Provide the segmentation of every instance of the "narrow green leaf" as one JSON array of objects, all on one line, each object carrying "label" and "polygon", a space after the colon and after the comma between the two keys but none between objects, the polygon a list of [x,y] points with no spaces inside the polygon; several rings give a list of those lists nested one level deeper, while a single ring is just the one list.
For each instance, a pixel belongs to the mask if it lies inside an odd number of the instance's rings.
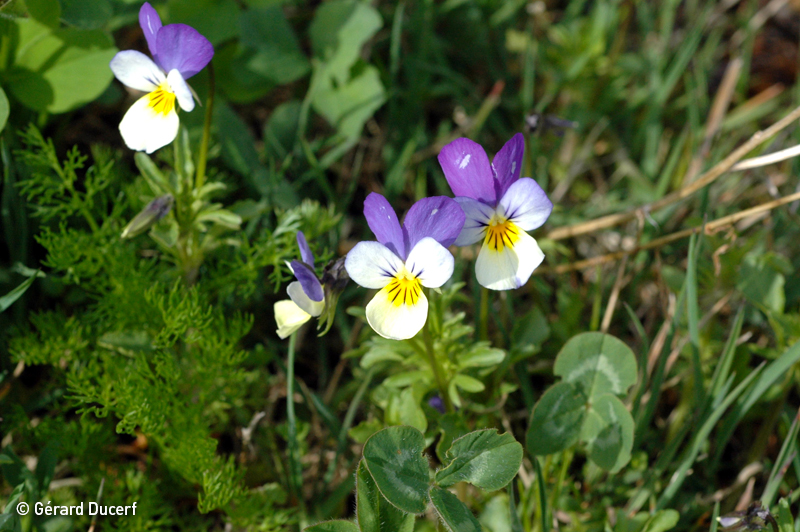
[{"label": "narrow green leaf", "polygon": [[3,130],[7,122],[10,112],[10,107],[8,99],[2,87],[0,87],[0,133]]},{"label": "narrow green leaf", "polygon": [[459,500],[455,495],[444,489],[439,487],[433,487],[430,492],[430,499],[443,523],[449,532],[482,532],[481,525],[464,503]]},{"label": "narrow green leaf", "polygon": [[415,428],[406,426],[396,426],[384,429],[371,436],[364,446],[363,455],[367,467],[380,491],[387,500],[398,508],[408,513],[417,514],[423,513],[427,507],[428,499],[427,494],[430,483],[429,465],[423,454],[425,443],[423,434]]},{"label": "narrow green leaf", "polygon": [[30,287],[38,276],[38,274],[28,278],[10,292],[0,298],[0,312],[3,312],[7,309],[23,295]]},{"label": "narrow green leaf", "polygon": [[597,332],[577,334],[567,342],[557,356],[554,368],[554,374],[563,377],[564,381],[573,383],[581,387],[588,398],[593,399],[608,393],[623,395],[637,380],[637,366],[635,356],[629,347],[618,339],[610,335]]},{"label": "narrow green leaf", "polygon": [[158,168],[150,157],[143,152],[136,152],[134,156],[135,164],[155,195],[161,196],[167,193],[175,193],[175,192],[167,179],[164,175]]},{"label": "narrow green leaf", "polygon": [[530,453],[536,455],[544,455],[559,452],[576,443],[579,439],[581,426],[586,412],[586,398],[576,386],[568,382],[560,382],[549,388],[534,407],[528,429],[526,446]]},{"label": "narrow green leaf", "polygon": [[523,448],[510,433],[499,435],[496,429],[486,429],[470,433],[454,441],[447,454],[450,463],[436,474],[436,483],[445,488],[463,480],[488,491],[498,490],[507,485],[515,476],[522,462]]},{"label": "narrow green leaf", "polygon": [[352,521],[341,520],[325,521],[304,529],[305,532],[359,532],[358,526]]},{"label": "narrow green leaf", "polygon": [[678,522],[680,515],[676,510],[670,509],[658,511],[647,520],[641,532],[665,532],[672,529]]},{"label": "narrow green leaf", "polygon": [[366,466],[364,459],[362,459],[357,469],[356,488],[356,512],[358,525],[361,532],[413,532],[415,519],[413,515],[405,513],[389,503],[383,496],[378,489]]}]

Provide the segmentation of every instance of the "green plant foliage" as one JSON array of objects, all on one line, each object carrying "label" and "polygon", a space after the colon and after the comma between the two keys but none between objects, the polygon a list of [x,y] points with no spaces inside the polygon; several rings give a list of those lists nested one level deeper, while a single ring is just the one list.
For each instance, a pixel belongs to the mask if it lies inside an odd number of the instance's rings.
[{"label": "green plant foliage", "polygon": [[0,88],[0,132],[2,132],[6,125],[8,118],[10,114],[10,108],[8,99],[4,90],[1,86]]},{"label": "green plant foliage", "polygon": [[354,523],[350,521],[340,520],[334,520],[320,523],[305,529],[306,532],[359,532],[359,527]]},{"label": "green plant foliage", "polygon": [[[25,105],[37,111],[47,111],[53,113],[62,113],[94,100],[105,90],[113,77],[108,65],[118,50],[107,33],[97,30],[59,29],[46,23],[54,21],[47,17],[47,22],[31,19],[18,19],[14,21],[17,34],[16,49],[11,66],[4,72],[5,86],[12,95]],[[58,21],[58,11],[44,7],[42,13],[49,17],[54,16]],[[58,2],[54,0],[53,5],[58,6]]]},{"label": "green plant foliage", "polygon": [[449,532],[480,532],[482,529],[480,524],[470,511],[466,505],[458,499],[455,495],[444,489],[439,487],[433,487],[430,491],[430,499],[439,517]]},{"label": "green plant foliage", "polygon": [[364,462],[382,495],[391,503],[403,512],[418,514],[424,512],[428,504],[429,468],[423,453],[425,443],[422,433],[410,427],[391,427],[373,434],[364,446]]},{"label": "green plant foliage", "polygon": [[356,475],[356,513],[357,521],[360,532],[412,532],[414,528],[414,516],[404,512],[388,502],[381,493],[372,477],[367,469],[366,463],[363,458],[359,463]]},{"label": "green plant foliage", "polygon": [[507,485],[516,475],[522,462],[523,447],[508,433],[500,435],[493,428],[470,433],[453,441],[446,453],[448,461],[443,469],[438,471],[435,478],[439,486],[446,487],[464,481],[486,490],[492,491],[500,489]]},{"label": "green plant foliage", "polygon": [[580,440],[586,444],[590,459],[599,466],[610,471],[617,471],[630,460],[634,431],[634,423],[631,415],[617,396],[625,393],[636,382],[637,370],[636,359],[630,348],[614,337],[600,333],[583,333],[571,339],[560,351],[554,366],[554,373],[564,379],[545,393],[532,412],[527,444],[529,452],[542,455],[562,451]]}]

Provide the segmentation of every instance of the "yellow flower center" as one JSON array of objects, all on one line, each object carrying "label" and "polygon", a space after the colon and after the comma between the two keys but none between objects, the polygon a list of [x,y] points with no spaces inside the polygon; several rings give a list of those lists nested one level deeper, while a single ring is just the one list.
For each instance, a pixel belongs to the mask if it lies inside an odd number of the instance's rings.
[{"label": "yellow flower center", "polygon": [[513,248],[513,246],[520,238],[520,229],[512,222],[504,218],[501,218],[496,215],[491,219],[486,231],[485,244],[491,249],[498,252],[502,252],[505,247]]},{"label": "yellow flower center", "polygon": [[166,81],[163,81],[156,89],[149,94],[149,101],[148,106],[152,108],[156,113],[160,113],[166,116],[170,112],[175,108],[175,102],[176,96],[170,89],[170,87]]},{"label": "yellow flower center", "polygon": [[393,305],[398,307],[404,304],[409,305],[416,305],[420,299],[421,291],[421,286],[418,278],[407,272],[403,272],[394,277],[384,289],[389,300]]}]

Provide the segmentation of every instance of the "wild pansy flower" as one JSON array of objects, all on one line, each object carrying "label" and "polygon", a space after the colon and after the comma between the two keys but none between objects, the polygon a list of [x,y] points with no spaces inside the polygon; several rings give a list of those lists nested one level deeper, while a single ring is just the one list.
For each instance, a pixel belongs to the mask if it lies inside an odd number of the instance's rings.
[{"label": "wild pansy flower", "polygon": [[371,327],[380,335],[388,339],[401,340],[413,337],[422,329],[427,318],[428,302],[421,287],[437,288],[443,285],[453,274],[454,260],[447,248],[455,242],[464,223],[464,213],[453,199],[441,196],[425,198],[415,203],[408,212],[402,226],[388,201],[380,194],[372,193],[365,199],[364,212],[368,225],[379,241],[359,242],[347,255],[344,265],[351,279],[363,287],[380,290],[366,307],[366,318]]},{"label": "wild pansy flower", "polygon": [[446,178],[466,216],[466,222],[455,244],[464,246],[483,241],[475,266],[477,280],[484,287],[496,290],[516,289],[525,284],[534,270],[543,260],[544,256],[535,239],[526,233],[539,227],[549,218],[553,205],[540,186],[532,178],[520,178],[524,145],[523,135],[517,134],[497,153],[491,165],[483,147],[467,138],[459,138],[444,147],[438,157]]},{"label": "wild pansy flower", "polygon": [[277,301],[274,306],[274,313],[278,327],[277,334],[281,339],[285,339],[297,330],[312,317],[320,317],[320,325],[328,323],[322,334],[326,333],[332,324],[337,300],[348,280],[342,266],[343,258],[329,262],[324,268],[322,282],[317,278],[314,267],[315,258],[302,231],[298,232],[296,238],[302,260],[293,260],[288,266],[297,279],[288,286],[287,290],[290,300]]},{"label": "wild pansy flower", "polygon": [[116,77],[127,87],[149,93],[136,101],[126,113],[119,126],[124,141],[130,149],[151,153],[173,141],[178,133],[179,120],[176,110],[176,100],[184,111],[191,111],[194,107],[193,93],[186,80],[199,72],[209,63],[214,53],[212,44],[192,27],[182,24],[171,24],[163,26],[155,9],[147,2],[140,8],[139,21],[153,59],[138,51],[128,50],[117,53],[110,63],[110,67]]}]

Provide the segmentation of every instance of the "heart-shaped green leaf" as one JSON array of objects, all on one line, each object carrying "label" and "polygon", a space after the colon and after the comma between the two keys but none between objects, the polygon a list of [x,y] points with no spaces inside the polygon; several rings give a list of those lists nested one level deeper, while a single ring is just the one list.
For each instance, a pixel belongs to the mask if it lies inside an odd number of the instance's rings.
[{"label": "heart-shaped green leaf", "polygon": [[631,415],[620,400],[614,396],[609,394],[601,397],[593,402],[585,417],[580,438],[587,443],[590,459],[596,464],[606,470],[613,472],[617,471],[630,460],[634,431],[634,423]]},{"label": "heart-shaped green leaf", "polygon": [[441,486],[446,487],[462,481],[469,482],[476,486],[489,491],[497,490],[505,486],[514,478],[522,462],[523,449],[510,433],[499,435],[495,428],[472,432],[454,441],[447,453],[447,457],[450,461],[446,467],[436,473],[436,482]]},{"label": "heart-shaped green leaf", "polygon": [[353,522],[345,520],[334,520],[324,522],[305,528],[303,532],[359,532],[358,526]]},{"label": "heart-shaped green leaf", "polygon": [[637,380],[637,366],[635,356],[629,347],[617,338],[607,334],[596,332],[578,334],[567,342],[557,356],[553,372],[565,381],[578,385],[587,397],[592,400],[608,393],[622,396]]},{"label": "heart-shaped green leaf", "polygon": [[360,532],[412,532],[414,527],[414,516],[403,512],[388,502],[379,491],[362,458],[357,471],[357,491],[356,495],[357,503],[356,515]]},{"label": "heart-shaped green leaf", "polygon": [[416,514],[423,513],[427,507],[428,499],[427,494],[430,484],[429,465],[422,453],[425,447],[424,435],[418,430],[407,426],[396,426],[387,428],[376,433],[365,443],[363,455],[367,468],[383,496],[396,507],[408,513]]},{"label": "heart-shaped green leaf", "polygon": [[576,386],[568,382],[560,382],[548,389],[535,406],[533,410],[527,436],[527,447],[529,452],[535,455],[544,455],[559,452],[574,444],[578,441],[586,411],[586,398]]},{"label": "heart-shaped green leaf", "polygon": [[444,489],[439,487],[433,487],[430,492],[430,499],[442,521],[449,532],[483,532],[480,524],[464,503],[459,500],[455,495]]}]

